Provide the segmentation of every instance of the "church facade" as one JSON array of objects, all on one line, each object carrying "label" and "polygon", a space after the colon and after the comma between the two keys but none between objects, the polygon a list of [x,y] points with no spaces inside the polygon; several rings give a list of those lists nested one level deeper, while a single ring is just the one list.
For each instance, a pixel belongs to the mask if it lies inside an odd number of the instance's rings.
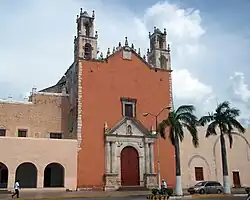
[{"label": "church facade", "polygon": [[[147,55],[142,56],[139,49],[135,49],[133,44],[129,44],[127,37],[122,45],[120,41],[117,46],[108,49],[106,55],[98,52],[98,33],[94,30],[95,12],[90,14],[81,10],[76,20],[77,28],[77,33],[74,40],[74,62],[59,82],[50,88],[46,88],[41,92],[66,92],[69,96],[70,105],[69,109],[70,133],[78,140],[78,157],[77,184],[78,188],[103,188],[107,190],[115,190],[123,186],[138,186],[151,188],[157,186],[159,177],[168,180],[169,185],[175,185],[175,172],[174,151],[173,147],[168,140],[158,140],[154,133],[156,118],[151,116],[145,117],[143,113],[151,113],[155,115],[162,110],[162,114],[158,116],[158,121],[165,118],[170,110],[164,109],[172,104],[171,97],[171,61],[169,44],[167,46],[166,30],[162,31],[156,28],[149,35],[150,48]],[[157,175],[159,164],[160,162],[161,176]]]}]

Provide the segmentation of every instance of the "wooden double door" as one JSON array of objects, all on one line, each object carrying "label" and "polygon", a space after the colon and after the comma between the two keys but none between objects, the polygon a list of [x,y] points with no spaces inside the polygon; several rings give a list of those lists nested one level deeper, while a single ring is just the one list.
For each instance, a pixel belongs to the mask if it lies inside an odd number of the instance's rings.
[{"label": "wooden double door", "polygon": [[134,147],[128,146],[123,149],[121,153],[121,185],[124,186],[137,186],[140,184],[139,159],[139,155],[137,151]]}]

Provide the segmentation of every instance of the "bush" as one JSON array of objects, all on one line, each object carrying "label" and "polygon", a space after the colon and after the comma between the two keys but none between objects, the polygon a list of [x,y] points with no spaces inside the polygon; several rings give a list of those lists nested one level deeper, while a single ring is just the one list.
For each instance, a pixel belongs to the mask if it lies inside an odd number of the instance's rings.
[{"label": "bush", "polygon": [[248,195],[250,192],[250,187],[245,187],[245,190]]},{"label": "bush", "polygon": [[157,188],[153,189],[152,190],[152,194],[154,195],[158,195],[160,193],[159,190],[160,189],[155,189]]},{"label": "bush", "polygon": [[167,196],[172,196],[173,194],[173,189],[171,188],[164,188],[165,192],[165,194],[169,195]]},{"label": "bush", "polygon": [[173,189],[171,188],[163,188],[159,190],[160,189],[154,188],[156,189],[152,189],[152,194],[155,195],[165,195],[172,196],[173,192]]}]

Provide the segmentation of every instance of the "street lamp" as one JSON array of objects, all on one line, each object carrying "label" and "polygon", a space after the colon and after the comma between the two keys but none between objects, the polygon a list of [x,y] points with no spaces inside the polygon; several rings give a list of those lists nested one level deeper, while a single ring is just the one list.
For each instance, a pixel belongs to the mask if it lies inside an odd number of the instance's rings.
[{"label": "street lamp", "polygon": [[171,108],[171,106],[166,106],[168,107],[165,107],[156,115],[153,114],[148,112],[143,113],[143,116],[146,117],[149,115],[153,116],[154,118],[155,116],[155,133],[157,137],[158,141],[157,150],[158,163],[157,161],[158,175],[158,186],[160,190],[161,182],[160,166],[160,161],[159,154],[160,156],[159,148],[160,144],[159,141],[160,137],[158,137],[158,133],[157,129],[158,125],[158,116],[165,110],[170,110]]}]

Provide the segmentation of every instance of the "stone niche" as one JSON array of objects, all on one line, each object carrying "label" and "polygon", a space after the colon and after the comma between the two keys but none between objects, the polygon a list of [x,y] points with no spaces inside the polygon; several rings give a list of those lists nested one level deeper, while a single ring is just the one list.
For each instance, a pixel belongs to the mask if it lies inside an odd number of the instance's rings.
[{"label": "stone niche", "polygon": [[122,181],[122,173],[125,173],[120,169],[122,169],[121,162],[123,158],[122,156],[122,152],[126,147],[133,148],[138,154],[137,158],[139,175],[138,184],[134,185],[143,187],[152,188],[157,187],[157,176],[154,170],[154,147],[156,139],[156,136],[151,134],[138,120],[125,117],[117,124],[112,128],[108,130],[107,123],[105,123],[105,173],[104,177],[105,181],[105,190],[116,190],[120,187],[124,186],[124,183]]},{"label": "stone niche", "polygon": [[123,59],[128,60],[132,60],[132,52],[130,47],[126,46],[123,48],[123,53],[122,51],[123,55]]}]

